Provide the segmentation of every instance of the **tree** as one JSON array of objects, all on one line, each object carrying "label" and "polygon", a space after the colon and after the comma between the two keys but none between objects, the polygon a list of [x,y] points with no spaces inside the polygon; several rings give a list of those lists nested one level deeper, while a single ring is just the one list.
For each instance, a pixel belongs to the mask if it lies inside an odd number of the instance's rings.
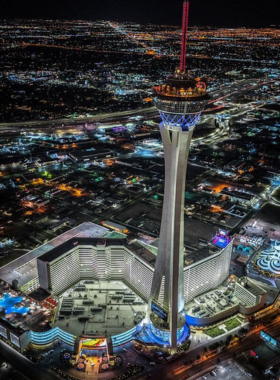
[{"label": "tree", "polygon": [[199,360],[200,359],[200,355],[199,354],[196,356],[196,360]]},{"label": "tree", "polygon": [[226,342],[230,342],[232,340],[233,336],[232,334],[231,334],[227,336],[226,341]]}]

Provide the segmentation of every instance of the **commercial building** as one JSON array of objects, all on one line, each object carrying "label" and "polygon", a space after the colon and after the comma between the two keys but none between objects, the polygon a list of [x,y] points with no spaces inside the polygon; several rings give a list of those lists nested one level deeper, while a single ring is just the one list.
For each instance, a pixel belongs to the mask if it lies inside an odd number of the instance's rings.
[{"label": "commercial building", "polygon": [[112,239],[108,238],[100,239],[80,238],[73,238],[69,240],[38,258],[38,273],[40,286],[51,294],[57,296],[81,280],[86,279],[93,279],[101,281],[107,281],[118,280],[123,282],[136,292],[142,298],[147,301],[149,297],[153,274],[153,267],[140,257],[133,253],[127,245],[125,239]]},{"label": "commercial building", "polygon": [[[215,253],[207,253],[202,255],[201,259],[189,265],[184,268],[184,298],[186,303],[194,299],[194,297],[211,290],[221,285],[228,277],[232,250],[232,241],[225,248]],[[195,259],[196,253],[191,255]]]},{"label": "commercial building", "polygon": [[216,323],[238,313],[245,315],[243,316],[251,315],[264,307],[267,300],[267,291],[261,288],[261,286],[247,277],[243,277],[239,279],[232,276],[226,283],[202,294],[201,293],[186,304],[186,320],[188,324],[195,326],[208,326]]},{"label": "commercial building", "polygon": [[[124,238],[97,238],[73,237],[37,258],[38,278],[40,287],[56,297],[81,280],[86,279],[93,279],[101,281],[111,281],[115,280],[122,281],[132,289],[145,301],[149,300],[152,285],[154,270],[154,262],[157,256],[155,246],[150,249],[148,245],[135,240],[128,244]],[[198,295],[219,286],[227,278],[232,248],[232,242],[227,247],[214,253],[206,249],[200,254],[189,255],[192,264],[183,266],[183,303],[188,302]],[[212,276],[214,270],[216,275]]]},{"label": "commercial building", "polygon": [[[108,333],[112,338],[113,346],[119,345],[132,339],[146,321],[141,321],[140,312],[148,301],[151,292],[157,249],[136,239],[128,244],[125,238],[110,238],[111,232],[106,228],[90,223],[85,223],[70,230],[0,269],[0,278],[12,285],[16,279],[18,288],[28,294],[29,299],[33,298],[38,300],[35,307],[40,310],[40,303],[50,295],[57,300],[65,299],[65,303],[59,302],[57,309],[59,314],[50,331],[35,331],[28,323],[29,317],[21,319],[22,332],[31,331],[28,336],[29,341],[37,345],[49,344],[59,339],[71,345],[84,334],[77,327],[78,319],[81,315],[76,308],[83,307],[85,311],[83,316],[88,314],[88,305],[79,304],[79,300],[75,300],[69,305],[69,295],[62,295],[66,292],[70,293],[71,288],[74,293],[77,284],[87,281],[102,286],[107,282],[121,282],[134,294],[133,299],[140,297],[139,301],[135,300],[134,309],[139,308],[138,319],[124,326],[120,323],[119,333],[117,328],[111,331],[106,327],[103,332],[99,329],[98,333],[109,339]],[[231,242],[226,248],[213,252],[205,247],[203,253],[191,254],[183,270],[184,297],[183,302],[188,302],[190,298],[215,287],[223,282],[227,277],[226,268],[229,262],[231,254]],[[59,322],[60,309],[68,309],[71,305],[71,318],[77,314],[77,323],[72,323],[66,328],[64,323]],[[107,302],[99,299],[99,290],[97,292],[96,306]],[[114,299],[113,291],[108,288],[109,299]],[[85,295],[84,290],[80,288],[80,293]],[[217,276],[211,275],[215,269]],[[121,302],[125,311],[125,302]],[[117,289],[117,284],[110,287]],[[153,337],[149,336],[152,343]]]},{"label": "commercial building", "polygon": [[[235,287],[234,294],[240,299],[241,303],[241,307],[245,307],[246,305],[252,309],[250,311],[251,313],[256,311],[256,307],[258,304],[258,308],[264,306],[266,299],[266,291],[250,279],[247,277],[242,277],[235,283]],[[253,309],[255,306],[255,310]]]},{"label": "commercial building", "polygon": [[263,343],[255,348],[250,352],[251,356],[256,360],[256,362],[265,373],[268,373],[274,366],[275,370],[274,373],[279,379],[280,369],[279,371],[280,357],[280,341],[279,337],[274,337],[262,330],[259,337],[263,340]]},{"label": "commercial building", "polygon": [[10,342],[15,347],[19,350],[22,351],[27,347],[30,342],[31,338],[31,331],[26,331],[18,326],[12,324],[4,318],[0,318],[0,334],[5,340]]}]

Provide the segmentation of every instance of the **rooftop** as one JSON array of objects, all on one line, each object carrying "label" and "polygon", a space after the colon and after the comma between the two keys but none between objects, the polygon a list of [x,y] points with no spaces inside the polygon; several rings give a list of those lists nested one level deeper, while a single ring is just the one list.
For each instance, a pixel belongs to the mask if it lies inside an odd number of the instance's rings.
[{"label": "rooftop", "polygon": [[193,317],[200,318],[204,318],[209,317],[223,313],[227,310],[239,305],[240,301],[234,294],[234,290],[223,286],[219,287],[199,296],[194,298],[194,300],[186,304],[186,314]]},{"label": "rooftop", "polygon": [[40,260],[47,262],[51,262],[55,260],[61,256],[65,253],[69,252],[71,249],[78,245],[92,245],[97,246],[104,245],[102,246],[113,245],[124,245],[125,241],[125,239],[119,238],[105,238],[79,237],[75,237],[70,239],[58,246],[47,252],[41,256],[40,255]]},{"label": "rooftop", "polygon": [[272,346],[267,343],[263,343],[255,348],[253,351],[255,352],[258,357],[259,360],[263,363],[265,367],[268,367],[273,361],[275,364],[280,361],[280,349]]},{"label": "rooftop", "polygon": [[58,236],[15,260],[0,268],[0,278],[11,285],[13,280],[17,280],[19,287],[25,284],[38,276],[37,269],[37,258],[75,237],[99,238],[104,236],[110,232],[108,229],[90,222],[84,223]]},{"label": "rooftop", "polygon": [[[87,281],[85,280],[66,291],[60,298],[55,317],[53,327],[58,327],[69,333],[77,336],[86,334],[107,335],[114,336],[127,331],[132,328],[144,318],[147,306],[145,302],[132,291],[123,283],[119,281]],[[127,297],[133,297],[129,302],[124,300]],[[73,310],[73,314],[70,314],[69,310]]]}]

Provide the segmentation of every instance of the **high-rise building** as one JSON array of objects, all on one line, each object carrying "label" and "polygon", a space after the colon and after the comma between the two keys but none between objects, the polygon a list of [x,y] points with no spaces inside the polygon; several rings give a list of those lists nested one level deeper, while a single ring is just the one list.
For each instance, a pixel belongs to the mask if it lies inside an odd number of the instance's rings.
[{"label": "high-rise building", "polygon": [[159,127],[163,143],[165,166],[165,179],[164,200],[158,250],[149,305],[149,309],[152,331],[161,335],[161,331],[170,332],[170,345],[173,350],[177,347],[177,340],[180,336],[185,323],[184,302],[184,282],[183,278],[184,260],[184,209],[186,173],[189,150],[193,131],[202,111],[209,100],[205,78],[193,78],[186,69],[186,49],[189,1],[185,0],[183,6],[183,16],[181,58],[180,66],[173,75],[168,78],[167,83],[156,88],[156,102],[162,121]]}]

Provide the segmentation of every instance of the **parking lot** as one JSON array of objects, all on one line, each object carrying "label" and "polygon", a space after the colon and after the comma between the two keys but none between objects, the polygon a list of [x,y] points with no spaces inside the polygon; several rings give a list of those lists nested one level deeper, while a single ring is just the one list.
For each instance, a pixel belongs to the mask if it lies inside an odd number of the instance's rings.
[{"label": "parking lot", "polygon": [[208,380],[212,379],[221,380],[242,380],[251,379],[253,378],[251,374],[250,373],[246,373],[243,369],[236,364],[234,363],[229,363],[231,364],[219,365],[216,370],[211,371],[196,379],[197,380],[204,380],[208,379]]}]

